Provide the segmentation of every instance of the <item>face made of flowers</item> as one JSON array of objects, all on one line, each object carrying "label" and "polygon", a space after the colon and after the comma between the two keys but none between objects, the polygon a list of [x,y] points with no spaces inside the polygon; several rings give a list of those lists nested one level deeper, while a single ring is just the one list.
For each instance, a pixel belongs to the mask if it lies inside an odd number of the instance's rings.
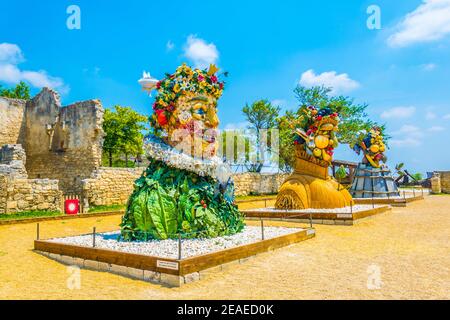
[{"label": "face made of flowers", "polygon": [[193,92],[186,92],[175,102],[174,111],[171,116],[167,125],[168,143],[175,148],[189,155],[201,158],[210,158],[216,155],[219,120],[217,114],[217,99],[213,96],[207,93],[201,94]]}]

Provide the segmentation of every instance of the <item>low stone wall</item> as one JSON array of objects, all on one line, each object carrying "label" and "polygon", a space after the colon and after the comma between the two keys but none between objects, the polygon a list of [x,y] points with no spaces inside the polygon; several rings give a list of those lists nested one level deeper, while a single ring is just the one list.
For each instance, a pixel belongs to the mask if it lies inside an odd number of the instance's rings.
[{"label": "low stone wall", "polygon": [[442,193],[450,193],[450,171],[439,171],[441,188]]},{"label": "low stone wall", "polygon": [[282,184],[289,175],[290,174],[270,174],[248,173],[241,174],[237,174],[233,176],[235,184],[235,196],[244,196],[252,194],[258,195],[259,194],[276,194]]},{"label": "low stone wall", "polygon": [[58,180],[41,179],[29,179],[25,170],[26,156],[24,151],[21,145],[5,145],[0,150],[0,214],[7,214],[26,211],[34,211],[38,210],[49,211],[61,211],[62,197],[62,193],[59,189],[59,184]]},{"label": "low stone wall", "polygon": [[[89,206],[110,205],[126,204],[127,201],[133,190],[134,181],[140,177],[145,168],[114,168],[102,167],[94,171],[91,178],[82,180],[82,198],[88,201]],[[287,177],[287,174],[267,174],[245,173],[243,174],[237,174],[233,176],[235,182],[236,196],[243,196],[251,194],[272,194],[276,193],[281,185]]]},{"label": "low stone wall", "polygon": [[82,180],[82,193],[83,199],[88,200],[89,206],[110,205],[125,204],[133,191],[134,185],[134,181],[140,177],[145,168],[112,168],[102,167],[96,170],[95,170],[91,178]]},{"label": "low stone wall", "polygon": [[61,211],[62,193],[59,189],[58,180],[38,179],[16,179],[9,182],[7,187],[6,206],[6,213],[8,214],[18,212],[42,210],[43,211]]}]

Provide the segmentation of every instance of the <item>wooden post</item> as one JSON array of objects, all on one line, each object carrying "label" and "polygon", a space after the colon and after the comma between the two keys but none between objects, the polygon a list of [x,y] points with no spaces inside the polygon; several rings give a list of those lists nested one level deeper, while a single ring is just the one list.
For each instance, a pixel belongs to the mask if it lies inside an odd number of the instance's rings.
[{"label": "wooden post", "polygon": [[95,249],[96,245],[96,227],[93,227],[93,246]]},{"label": "wooden post", "polygon": [[261,229],[262,239],[263,241],[265,237],[264,236],[264,223],[262,218],[260,218],[261,224]]},{"label": "wooden post", "polygon": [[182,258],[182,244],[181,235],[179,232],[178,237],[178,260],[181,260]]},{"label": "wooden post", "polygon": [[38,222],[37,224],[36,233],[37,231],[36,239],[39,240],[40,240],[40,225]]}]

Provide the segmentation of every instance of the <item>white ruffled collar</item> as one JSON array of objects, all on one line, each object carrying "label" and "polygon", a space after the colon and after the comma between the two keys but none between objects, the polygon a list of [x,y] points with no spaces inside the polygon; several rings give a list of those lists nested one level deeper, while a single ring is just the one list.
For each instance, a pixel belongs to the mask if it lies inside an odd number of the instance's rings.
[{"label": "white ruffled collar", "polygon": [[147,136],[144,142],[144,149],[148,157],[155,160],[161,161],[172,167],[183,170],[187,170],[195,173],[201,176],[208,176],[218,180],[221,182],[226,182],[231,176],[231,169],[229,165],[222,161],[222,159],[216,156],[209,159],[202,159],[190,156],[168,145],[158,138],[154,136]]}]

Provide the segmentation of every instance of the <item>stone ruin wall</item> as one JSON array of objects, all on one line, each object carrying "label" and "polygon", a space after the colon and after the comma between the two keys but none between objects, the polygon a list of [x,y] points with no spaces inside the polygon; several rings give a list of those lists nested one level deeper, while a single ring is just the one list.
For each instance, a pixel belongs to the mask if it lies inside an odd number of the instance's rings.
[{"label": "stone ruin wall", "polygon": [[[88,199],[90,206],[109,205],[122,205],[126,203],[133,190],[134,181],[140,177],[145,168],[110,168],[102,167],[95,171],[92,177],[82,181],[83,186],[83,190],[82,194],[84,199]],[[242,174],[237,174],[233,176],[235,183],[235,196],[243,196],[251,194],[275,194],[288,175],[286,174],[267,174],[246,173]]]},{"label": "stone ruin wall", "polygon": [[25,170],[26,158],[25,152],[21,145],[5,145],[1,147],[0,152],[0,214],[8,214],[18,212],[42,210],[51,211],[61,211],[62,197],[62,193],[59,189],[58,180],[40,179],[29,179]]},{"label": "stone ruin wall", "polygon": [[441,192],[444,193],[450,194],[450,171],[441,171],[439,172],[440,178]]},{"label": "stone ruin wall", "polygon": [[26,100],[10,99],[0,97],[0,146],[7,144],[19,144],[23,143],[24,139],[25,130],[23,120],[25,108]]},{"label": "stone ruin wall", "polygon": [[26,136],[25,148],[28,159],[26,167],[30,178],[46,178],[59,180],[60,189],[66,194],[80,194],[82,190],[82,180],[90,177],[93,171],[100,167],[103,137],[102,123],[103,119],[103,109],[99,100],[91,100],[62,107],[56,92],[45,88],[41,93],[26,103],[25,118]]}]

